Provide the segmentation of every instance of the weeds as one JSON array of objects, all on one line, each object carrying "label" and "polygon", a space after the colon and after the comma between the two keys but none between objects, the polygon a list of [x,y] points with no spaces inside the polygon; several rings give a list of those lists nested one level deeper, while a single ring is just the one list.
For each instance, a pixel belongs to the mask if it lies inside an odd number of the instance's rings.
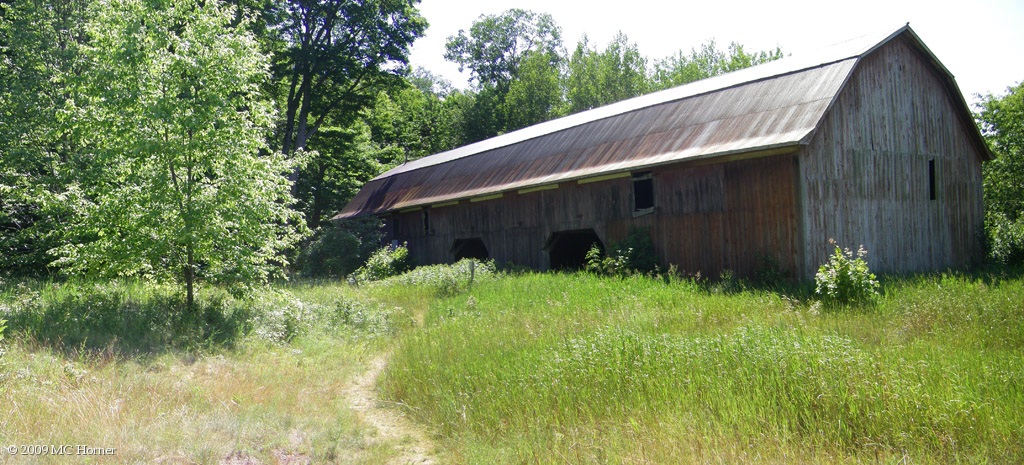
[{"label": "weeds", "polygon": [[379,249],[372,253],[366,263],[354,273],[353,277],[357,282],[372,281],[378,281],[390,277],[399,275],[411,269],[412,265],[407,245],[403,244],[396,247],[387,246]]},{"label": "weeds", "polygon": [[432,290],[434,294],[440,297],[446,297],[455,295],[468,289],[477,281],[485,281],[493,278],[497,275],[495,266],[493,261],[481,261],[473,259],[463,259],[456,263],[448,265],[444,264],[418,267],[406,273],[386,279],[381,283],[384,287],[407,286],[425,287]]},{"label": "weeds", "polygon": [[865,259],[867,252],[862,246],[858,248],[855,259],[853,251],[849,249],[843,249],[831,238],[828,242],[834,246],[834,252],[830,257],[828,263],[822,265],[815,276],[816,294],[824,299],[828,304],[867,304],[873,302],[878,296],[879,284],[874,274],[870,272],[868,265]]}]

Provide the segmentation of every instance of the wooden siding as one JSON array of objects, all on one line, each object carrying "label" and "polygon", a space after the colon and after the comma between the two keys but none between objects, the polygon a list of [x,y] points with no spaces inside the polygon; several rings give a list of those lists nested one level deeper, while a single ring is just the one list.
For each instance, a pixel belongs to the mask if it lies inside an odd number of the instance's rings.
[{"label": "wooden siding", "polygon": [[[900,36],[863,58],[807,147],[801,150],[799,161],[802,182],[801,201],[804,206],[803,228],[806,241],[802,274],[809,279],[831,251],[827,240],[834,237],[842,246],[855,249],[862,244],[869,251],[868,262],[878,272],[910,272],[968,266],[981,252],[976,235],[982,224],[981,159],[987,155],[979,153],[969,128],[964,126],[960,105],[950,94],[937,70],[914,43]],[[930,200],[929,163],[935,160],[936,200]]]},{"label": "wooden siding", "polygon": [[423,231],[422,210],[392,215],[397,239],[410,243],[410,252],[419,263],[452,262],[451,246],[457,239],[480,238],[495,261],[546,269],[549,265],[545,244],[553,232],[593,229],[606,246],[625,239],[632,227],[650,227],[661,265],[676,264],[682,271],[716,277],[725,268],[742,275],[754,273],[759,255],[769,255],[787,270],[796,271],[798,264],[799,236],[796,182],[797,169],[795,154],[713,164],[678,164],[654,169],[655,213],[633,216],[633,180],[629,177],[582,184],[574,182],[560,184],[558,188],[522,194],[510,193],[499,199],[473,203],[464,201],[456,205],[429,209],[430,231]]}]

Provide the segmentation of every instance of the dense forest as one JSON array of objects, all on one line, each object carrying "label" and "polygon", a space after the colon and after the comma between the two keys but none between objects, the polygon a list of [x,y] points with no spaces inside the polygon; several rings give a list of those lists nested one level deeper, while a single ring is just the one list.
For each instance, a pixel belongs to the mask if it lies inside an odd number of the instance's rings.
[{"label": "dense forest", "polygon": [[[723,49],[711,41],[663,58],[649,59],[622,32],[602,48],[584,37],[569,49],[553,16],[517,9],[481,17],[447,40],[445,58],[471,73],[471,87],[460,90],[427,70],[408,66],[409,48],[429,27],[413,0],[0,0],[0,275],[132,277],[181,283],[191,303],[196,282],[217,283],[239,291],[281,275],[344,276],[360,265],[378,245],[376,219],[334,224],[329,220],[364,182],[395,165],[544,121],[779,58],[782,50],[748,52],[736,42]],[[991,255],[1003,261],[1021,261],[1024,239],[1022,192],[1022,89],[1019,84],[1005,97],[987,96],[978,110],[979,124],[999,158],[985,169]]]}]

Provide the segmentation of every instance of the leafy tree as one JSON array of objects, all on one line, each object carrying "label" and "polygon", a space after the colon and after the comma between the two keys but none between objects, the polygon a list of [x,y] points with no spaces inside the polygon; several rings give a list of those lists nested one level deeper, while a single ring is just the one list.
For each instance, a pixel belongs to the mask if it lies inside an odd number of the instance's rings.
[{"label": "leafy tree", "polygon": [[47,265],[54,259],[47,250],[73,238],[57,235],[62,224],[73,211],[62,194],[77,175],[81,162],[69,133],[60,122],[61,110],[69,96],[69,79],[86,71],[77,46],[85,40],[84,24],[87,18],[87,0],[14,0],[0,4],[0,270],[20,274],[44,274],[52,271]]},{"label": "leafy tree", "polygon": [[782,58],[783,54],[780,48],[770,51],[762,51],[754,53],[747,53],[740,44],[734,42],[729,45],[727,52],[717,48],[713,39],[701,45],[699,50],[695,48],[687,55],[681,50],[675,55],[656,62],[654,66],[653,79],[653,86],[655,90],[670,88],[703,79]]},{"label": "leafy tree", "polygon": [[989,95],[983,98],[979,105],[981,112],[977,115],[983,134],[996,155],[996,159],[984,164],[984,183],[985,203],[988,211],[1005,215],[1011,220],[1024,216],[1024,82],[1007,89],[1007,94],[1000,97]]},{"label": "leafy tree", "polygon": [[324,135],[312,141],[310,148],[319,155],[311,158],[302,168],[294,189],[298,209],[304,213],[308,224],[314,229],[323,226],[329,215],[340,210],[354,196],[361,186],[374,177],[402,160],[401,148],[390,146],[381,147],[372,140],[369,127],[364,121],[359,120],[345,128],[327,127],[322,129]]},{"label": "leafy tree", "polygon": [[278,67],[278,76],[286,87],[281,145],[281,153],[290,154],[305,148],[310,140],[324,124],[343,127],[351,123],[360,110],[371,103],[380,85],[396,83],[408,59],[409,48],[414,40],[422,35],[427,25],[415,7],[418,0],[282,0],[282,13],[279,27],[288,43]]},{"label": "leafy tree", "polygon": [[[364,111],[363,118],[370,127],[373,141],[382,146],[397,146],[404,153],[399,162],[415,159],[457,147],[462,141],[460,109],[432,90],[425,91],[413,85],[411,81],[407,85],[379,92],[373,106]],[[419,85],[429,88],[444,88],[447,83],[429,84],[421,80]]]},{"label": "leafy tree", "polygon": [[569,113],[575,113],[645,94],[650,88],[647,75],[647,60],[639,51],[635,43],[630,43],[626,35],[619,32],[602,53],[590,47],[588,38],[584,35],[569,61],[566,79],[566,95],[569,105]]},{"label": "leafy tree", "polygon": [[[278,28],[285,44],[283,49],[277,54],[274,67],[276,78],[282,86],[283,118],[279,127],[280,151],[290,156],[317,144],[313,139],[323,127],[345,128],[354,123],[361,111],[371,105],[380,90],[400,85],[411,43],[423,34],[427,24],[414,6],[419,0],[277,0],[280,11]],[[315,166],[311,169],[292,173],[296,188],[307,186],[321,198],[335,188],[318,175],[328,166],[337,166],[345,156],[335,151],[324,152],[312,151],[305,155]],[[307,226],[316,228],[324,215],[315,197],[313,202],[304,202]],[[297,190],[293,193],[302,200],[307,194]],[[300,178],[313,173],[311,178]]]},{"label": "leafy tree", "polygon": [[1024,262],[1024,83],[1019,83],[1015,86],[1009,87],[1006,95],[999,97],[991,95],[984,97],[979,105],[981,111],[976,115],[983,134],[997,158],[983,165],[984,196],[986,211],[986,228],[988,232],[994,258],[1003,262]]},{"label": "leafy tree", "polygon": [[[468,33],[464,29],[447,40],[445,58],[460,65],[460,70],[469,68],[475,83],[471,106],[466,108],[464,133],[468,142],[475,142],[537,122],[540,114],[548,113],[551,91],[549,75],[539,71],[543,60],[549,71],[559,69],[563,59],[561,31],[551,16],[520,9],[511,9],[499,15],[483,15],[474,22]],[[530,57],[528,82],[519,83],[514,103],[506,101],[516,81],[523,79],[522,69]],[[520,103],[531,104],[526,110],[511,106]],[[532,93],[539,93],[539,98],[532,98]],[[536,90],[531,84],[540,85]]]},{"label": "leafy tree", "polygon": [[325,223],[303,248],[297,260],[298,268],[304,276],[337,278],[351,275],[367,261],[372,253],[381,246],[381,231],[383,226],[377,217],[362,217],[343,221]]},{"label": "leafy tree", "polygon": [[84,77],[67,113],[75,122],[76,137],[90,143],[91,164],[80,185],[70,191],[83,207],[69,228],[92,237],[88,242],[59,247],[60,264],[77,273],[105,276],[133,276],[175,279],[184,285],[187,305],[194,309],[194,287],[197,280],[230,283],[236,289],[265,280],[286,262],[281,253],[301,236],[293,224],[299,217],[290,209],[289,184],[284,175],[292,168],[280,153],[268,151],[264,141],[274,118],[271,105],[260,97],[259,89],[267,74],[267,62],[251,34],[235,24],[232,12],[217,0],[100,0],[95,3],[95,20],[89,24],[90,42],[83,53],[93,67]]},{"label": "leafy tree", "polygon": [[520,9],[511,9],[499,15],[481,15],[472,25],[468,33],[461,29],[456,36],[447,37],[445,59],[460,64],[460,71],[466,68],[470,69],[473,78],[479,84],[490,83],[500,89],[502,93],[506,92],[511,82],[519,77],[519,69],[528,52],[540,52],[546,57],[552,60],[551,65],[557,66],[562,47],[561,31],[550,14],[540,14]]},{"label": "leafy tree", "polygon": [[559,60],[541,52],[527,53],[520,66],[518,79],[511,83],[502,108],[505,119],[506,128],[510,130],[525,127],[564,115],[560,70],[550,64]]}]

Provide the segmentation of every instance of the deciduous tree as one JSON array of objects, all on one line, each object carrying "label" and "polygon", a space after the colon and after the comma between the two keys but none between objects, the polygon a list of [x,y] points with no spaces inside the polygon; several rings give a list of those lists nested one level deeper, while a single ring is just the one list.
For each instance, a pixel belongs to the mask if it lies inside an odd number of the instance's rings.
[{"label": "deciduous tree", "polygon": [[700,46],[699,51],[696,47],[687,54],[681,50],[672,56],[655,63],[653,75],[653,88],[658,89],[664,89],[677,86],[782,58],[783,54],[780,48],[770,51],[761,51],[753,53],[747,53],[741,45],[735,42],[730,44],[727,51],[718,49],[713,39]]},{"label": "deciduous tree", "polygon": [[91,165],[74,193],[85,207],[69,228],[90,236],[87,242],[59,247],[60,263],[72,271],[92,275],[175,279],[184,285],[187,304],[193,308],[195,282],[205,280],[242,286],[266,280],[286,263],[281,251],[300,238],[285,175],[292,168],[280,153],[268,150],[265,141],[273,120],[272,106],[258,92],[267,74],[267,61],[251,34],[235,24],[233,12],[217,0],[97,0],[94,19],[89,26],[90,39],[84,53],[92,69],[84,75],[66,116],[75,122],[75,135],[90,144]]},{"label": "deciduous tree", "polygon": [[469,69],[474,80],[479,84],[491,83],[505,93],[512,81],[518,78],[520,65],[529,52],[539,52],[552,61],[552,65],[557,65],[562,53],[561,31],[550,14],[540,14],[521,9],[511,9],[499,15],[481,15],[472,25],[468,33],[462,29],[455,35],[447,38],[445,59],[460,65],[460,69]]},{"label": "deciduous tree", "polygon": [[[460,69],[469,69],[474,82],[472,105],[466,110],[465,127],[466,142],[475,142],[537,122],[539,113],[548,113],[550,99],[550,72],[559,73],[563,59],[561,31],[550,15],[519,9],[512,9],[498,15],[482,15],[472,25],[469,31],[462,30],[447,39],[445,58],[460,65]],[[516,81],[529,81],[518,84],[514,103],[508,103],[507,99]],[[523,68],[529,56],[532,63],[529,67],[529,77],[523,76]],[[511,105],[530,104],[530,108],[511,108]],[[541,86],[534,90],[533,85]],[[540,97],[534,98],[534,92]]]},{"label": "deciduous tree", "polygon": [[1006,95],[998,96],[988,95],[979,103],[980,111],[977,116],[981,130],[996,158],[983,165],[983,179],[986,214],[986,228],[990,242],[992,258],[1005,263],[1024,263],[1024,82],[1009,88]]},{"label": "deciduous tree", "polygon": [[602,52],[591,47],[586,35],[578,44],[568,64],[569,71],[566,77],[566,97],[568,101],[570,114],[594,108],[641,95],[649,91],[650,86],[647,74],[647,60],[639,51],[635,43],[631,43],[626,35],[619,32]]},{"label": "deciduous tree", "polygon": [[55,258],[48,253],[49,249],[72,238],[58,234],[62,224],[74,211],[67,198],[62,195],[77,176],[81,167],[79,152],[61,119],[61,112],[70,95],[70,79],[87,71],[78,46],[84,42],[88,0],[12,0],[0,3],[0,272],[40,275],[54,271],[48,264]]},{"label": "deciduous tree", "polygon": [[305,148],[310,140],[324,124],[343,127],[352,122],[361,110],[371,103],[380,85],[389,81],[393,84],[405,68],[410,47],[414,40],[422,35],[427,25],[415,7],[419,0],[281,0],[283,13],[279,26],[288,45],[278,69],[286,89],[281,140],[281,153],[290,154]]}]

